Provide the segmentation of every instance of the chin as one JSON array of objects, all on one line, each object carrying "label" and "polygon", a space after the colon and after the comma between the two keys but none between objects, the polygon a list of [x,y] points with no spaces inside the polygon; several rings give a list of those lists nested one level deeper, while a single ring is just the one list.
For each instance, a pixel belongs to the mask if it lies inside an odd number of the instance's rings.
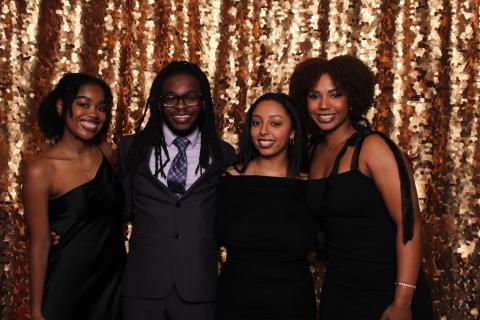
[{"label": "chin", "polygon": [[166,124],[173,133],[178,136],[185,136],[189,134],[196,129],[197,125],[195,123],[189,124],[173,125],[166,121]]}]

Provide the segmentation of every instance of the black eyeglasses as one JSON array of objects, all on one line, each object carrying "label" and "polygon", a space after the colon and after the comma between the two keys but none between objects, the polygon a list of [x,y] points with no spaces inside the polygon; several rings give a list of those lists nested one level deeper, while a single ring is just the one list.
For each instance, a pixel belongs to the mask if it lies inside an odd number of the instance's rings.
[{"label": "black eyeglasses", "polygon": [[202,94],[198,93],[187,93],[181,96],[173,94],[168,94],[164,96],[160,96],[162,105],[163,107],[172,108],[176,107],[180,99],[182,99],[183,103],[188,107],[195,107],[199,106],[202,101]]}]

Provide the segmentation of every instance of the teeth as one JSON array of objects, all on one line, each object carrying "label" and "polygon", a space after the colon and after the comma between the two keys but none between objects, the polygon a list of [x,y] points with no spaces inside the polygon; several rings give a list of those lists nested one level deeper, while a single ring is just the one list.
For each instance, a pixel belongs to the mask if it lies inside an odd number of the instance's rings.
[{"label": "teeth", "polygon": [[93,121],[83,120],[82,119],[81,123],[84,128],[88,130],[95,130],[99,127],[99,123]]},{"label": "teeth", "polygon": [[188,115],[178,115],[174,116],[175,119],[180,120],[185,120],[190,118],[192,116]]},{"label": "teeth", "polygon": [[324,114],[319,116],[321,117],[319,118],[326,119],[331,119],[335,116],[332,114],[327,114],[329,115]]},{"label": "teeth", "polygon": [[332,121],[334,119],[335,115],[336,114],[321,114],[316,116],[318,117],[320,121],[327,122]]},{"label": "teeth", "polygon": [[260,147],[266,147],[264,148],[272,146],[275,142],[276,141],[270,140],[258,140],[258,143]]}]

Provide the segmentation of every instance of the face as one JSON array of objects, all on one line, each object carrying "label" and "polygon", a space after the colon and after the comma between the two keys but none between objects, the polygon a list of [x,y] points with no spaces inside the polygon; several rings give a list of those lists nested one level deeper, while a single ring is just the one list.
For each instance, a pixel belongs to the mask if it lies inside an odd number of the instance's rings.
[{"label": "face", "polygon": [[[100,86],[93,84],[87,84],[80,87],[79,90],[72,103],[71,110],[68,110],[65,119],[65,123],[64,134],[71,134],[83,140],[87,141],[93,139],[101,130],[106,120],[106,115],[107,109],[104,92]],[[60,100],[57,104],[57,112],[61,113],[63,106]]]},{"label": "face", "polygon": [[295,139],[295,134],[290,117],[281,104],[273,100],[265,100],[258,104],[252,114],[250,135],[253,143],[261,156],[264,157],[287,156],[287,152],[289,139]]},{"label": "face", "polygon": [[163,84],[161,95],[162,96],[159,108],[162,113],[166,123],[175,134],[182,136],[187,135],[197,127],[199,117],[203,107],[203,99],[201,95],[201,91],[199,82],[194,76],[186,74],[179,74],[167,78]]},{"label": "face", "polygon": [[346,95],[337,89],[331,77],[327,74],[323,74],[307,95],[307,105],[309,116],[320,129],[325,132],[332,131],[344,125],[350,124],[348,113],[347,99]]}]

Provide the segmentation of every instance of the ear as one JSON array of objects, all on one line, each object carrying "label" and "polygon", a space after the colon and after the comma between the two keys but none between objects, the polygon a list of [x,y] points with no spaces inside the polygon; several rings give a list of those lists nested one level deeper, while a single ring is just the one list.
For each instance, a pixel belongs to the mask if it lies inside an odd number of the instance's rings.
[{"label": "ear", "polygon": [[63,104],[62,100],[58,99],[56,105],[56,109],[58,117],[59,116],[62,114],[63,108]]}]

